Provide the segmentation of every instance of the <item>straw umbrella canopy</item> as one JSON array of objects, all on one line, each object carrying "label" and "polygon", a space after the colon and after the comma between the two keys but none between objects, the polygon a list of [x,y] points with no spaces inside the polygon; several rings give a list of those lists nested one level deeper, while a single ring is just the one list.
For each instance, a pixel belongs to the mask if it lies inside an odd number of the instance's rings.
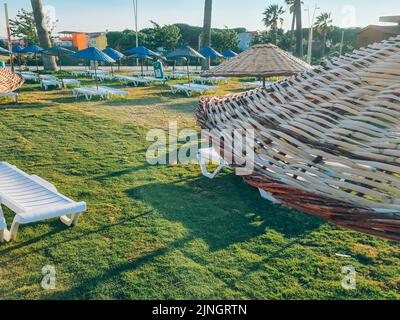
[{"label": "straw umbrella canopy", "polygon": [[174,60],[185,58],[187,59],[187,67],[188,79],[190,80],[189,64],[190,60],[190,59],[195,58],[203,60],[206,59],[204,56],[189,46],[186,46],[173,51],[168,54],[167,55],[167,59]]},{"label": "straw umbrella canopy", "polygon": [[[73,54],[72,56],[79,59],[82,59],[90,61],[102,62],[111,63],[115,63],[115,60],[110,57],[106,54],[99,50],[98,48],[94,47],[89,47],[89,48],[79,51]],[[97,66],[95,63],[95,76],[97,91],[98,89]]]},{"label": "straw umbrella canopy", "polygon": [[231,50],[227,50],[222,53],[222,54],[225,58],[230,59],[236,57],[238,54],[235,52]]},{"label": "straw umbrella canopy", "polygon": [[291,76],[310,69],[313,68],[306,63],[274,45],[268,44],[264,44],[260,45],[257,45],[231,59],[212,69],[203,75],[207,77],[215,76],[238,77],[257,77],[263,79],[264,87],[265,87],[265,78],[276,76]]},{"label": "straw umbrella canopy", "polygon": [[43,52],[44,50],[44,49],[36,45],[29,45],[29,46],[25,48],[20,52],[23,54],[34,54],[35,56],[37,71],[37,72],[39,71],[38,58],[38,54]]},{"label": "straw umbrella canopy", "polygon": [[[110,48],[107,48],[102,51],[106,54],[113,59],[118,62],[118,70],[120,66],[120,60],[124,58],[125,56],[124,54],[114,49]],[[113,66],[111,63],[112,74],[114,74],[113,67]]]},{"label": "straw umbrella canopy", "polygon": [[149,59],[153,57],[160,57],[161,55],[143,46],[138,46],[140,47],[135,47],[130,49],[126,51],[126,55],[127,54],[141,60],[141,71],[143,77],[144,72],[143,68],[144,62],[146,59]]},{"label": "straw umbrella canopy", "polygon": [[57,56],[59,61],[60,68],[60,72],[62,69],[61,57],[62,55],[66,56],[71,55],[75,53],[75,51],[70,50],[63,47],[58,46],[54,46],[50,48],[43,51],[42,53],[48,55]]}]

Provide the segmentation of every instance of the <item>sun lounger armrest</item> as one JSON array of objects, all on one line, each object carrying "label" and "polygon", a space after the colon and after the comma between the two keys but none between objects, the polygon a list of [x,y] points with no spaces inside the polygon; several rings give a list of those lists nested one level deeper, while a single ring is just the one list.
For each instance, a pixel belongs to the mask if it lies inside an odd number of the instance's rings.
[{"label": "sun lounger armrest", "polygon": [[67,215],[76,214],[84,212],[87,210],[87,206],[85,202],[81,202],[77,203],[73,203],[57,208],[58,209],[50,208],[38,209],[37,211],[33,211],[27,214],[16,215],[15,222],[22,224],[35,223],[43,220],[61,217]]},{"label": "sun lounger armrest", "polygon": [[56,187],[52,184],[40,177],[36,175],[31,175],[32,180],[34,180],[34,181],[48,189],[49,189],[55,192],[58,192]]}]

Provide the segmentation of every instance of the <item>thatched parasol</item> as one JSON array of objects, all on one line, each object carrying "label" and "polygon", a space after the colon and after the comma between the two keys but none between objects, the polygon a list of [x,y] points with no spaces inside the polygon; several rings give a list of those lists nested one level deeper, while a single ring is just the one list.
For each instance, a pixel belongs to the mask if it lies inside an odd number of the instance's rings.
[{"label": "thatched parasol", "polygon": [[217,76],[228,77],[258,77],[264,80],[269,77],[278,76],[290,76],[311,69],[311,66],[274,45],[268,44],[264,44],[254,46],[248,50],[212,69],[204,74],[205,77]]},{"label": "thatched parasol", "polygon": [[0,68],[0,94],[6,94],[12,92],[16,90],[22,86],[24,82],[24,80],[21,76],[14,73],[6,69],[2,68]]},{"label": "thatched parasol", "polygon": [[[223,150],[215,150],[252,186],[257,187],[283,204],[327,220],[343,227],[400,242],[400,81],[400,36],[355,51],[351,54],[330,60],[327,64],[288,78],[269,87],[229,96],[202,98],[197,116],[199,123],[206,131],[216,147],[222,146]],[[254,129],[255,142],[244,151],[242,137],[237,141],[239,135],[226,133],[240,129],[245,130]],[[254,170],[242,171],[243,163],[254,164]]]}]

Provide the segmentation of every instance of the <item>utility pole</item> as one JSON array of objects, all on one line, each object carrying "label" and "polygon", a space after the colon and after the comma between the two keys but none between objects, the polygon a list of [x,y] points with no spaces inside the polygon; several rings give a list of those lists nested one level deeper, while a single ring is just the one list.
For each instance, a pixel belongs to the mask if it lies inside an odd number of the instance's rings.
[{"label": "utility pole", "polygon": [[320,9],[319,7],[315,6],[315,8],[313,14],[312,19],[310,19],[310,9],[308,8],[304,10],[307,11],[308,11],[308,17],[310,26],[309,33],[308,47],[307,58],[307,63],[310,64],[312,63],[312,51],[313,41],[314,23],[316,11]]},{"label": "utility pole", "polygon": [[[133,0],[134,17],[135,23],[135,27],[136,43],[136,47],[139,47],[138,29],[138,0]],[[136,65],[139,65],[139,59],[136,59]]]},{"label": "utility pole", "polygon": [[7,3],[4,3],[5,15],[6,22],[6,26],[8,38],[8,46],[10,54],[10,61],[11,71],[14,72],[14,71],[13,52],[11,35],[11,31],[9,23],[9,20],[8,7]]}]

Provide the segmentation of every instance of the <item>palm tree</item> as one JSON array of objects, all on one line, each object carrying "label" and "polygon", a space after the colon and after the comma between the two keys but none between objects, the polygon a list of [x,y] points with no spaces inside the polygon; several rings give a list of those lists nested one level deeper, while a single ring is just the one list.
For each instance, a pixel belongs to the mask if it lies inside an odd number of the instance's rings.
[{"label": "palm tree", "polygon": [[322,39],[322,55],[324,58],[325,54],[325,51],[326,47],[327,37],[332,28],[332,24],[333,20],[331,18],[331,13],[327,13],[325,12],[320,15],[316,18],[315,27],[317,32],[321,35]]},{"label": "palm tree", "polygon": [[[51,43],[45,16],[43,8],[42,0],[31,0],[32,7],[34,16],[36,28],[39,40],[40,46],[45,49],[51,48]],[[53,71],[57,70],[57,66],[56,62],[55,57],[48,55],[42,55],[43,62],[45,70],[53,70]]]},{"label": "palm tree", "polygon": [[280,24],[282,25],[284,21],[282,17],[282,15],[285,13],[284,8],[276,4],[274,5],[270,5],[263,13],[264,16],[263,21],[266,27],[271,29],[273,33],[274,40],[274,44],[277,44],[277,33],[278,25]]},{"label": "palm tree", "polygon": [[[211,45],[211,36],[212,14],[212,0],[205,0],[204,15],[204,20],[202,38],[202,46],[203,48],[210,47]],[[211,60],[208,59],[204,60],[202,66],[202,70],[209,70],[210,68],[210,61]]]}]

